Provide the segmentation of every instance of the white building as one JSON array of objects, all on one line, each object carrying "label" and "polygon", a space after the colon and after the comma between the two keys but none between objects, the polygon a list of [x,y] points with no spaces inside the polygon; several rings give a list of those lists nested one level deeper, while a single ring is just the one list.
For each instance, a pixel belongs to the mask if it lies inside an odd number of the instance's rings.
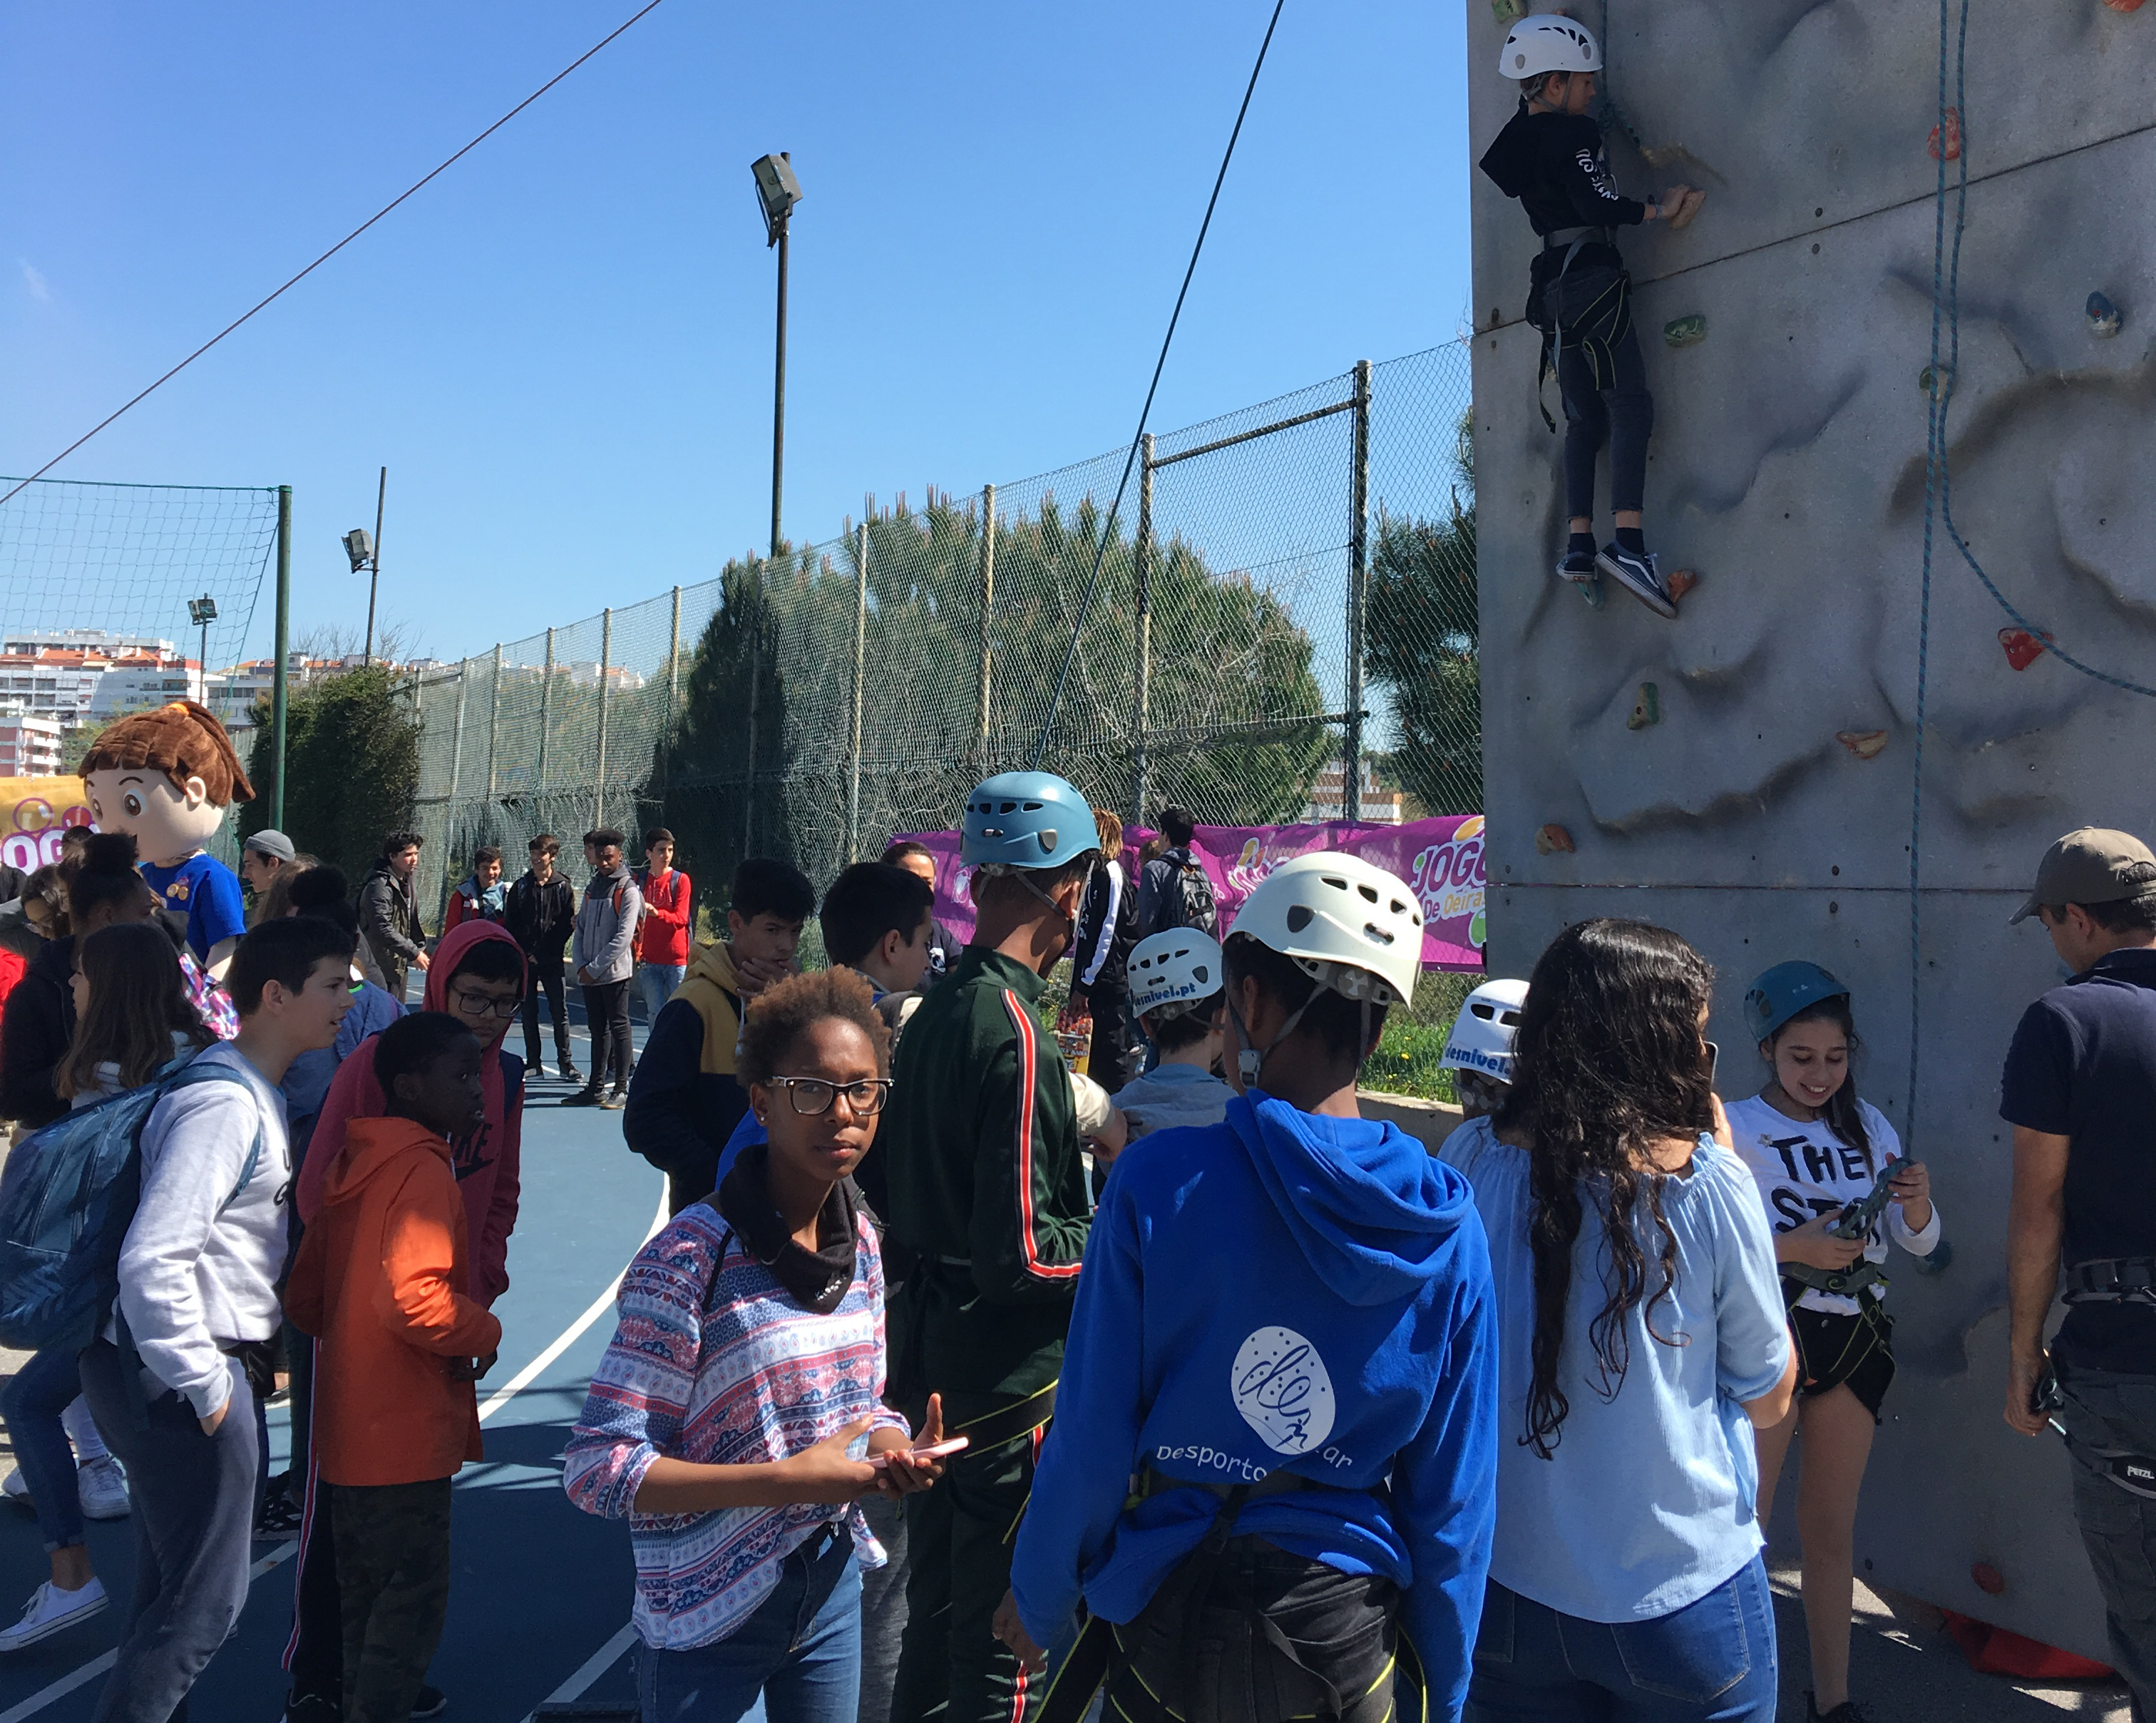
[{"label": "white building", "polygon": [[54,718],[33,714],[19,707],[0,708],[0,777],[33,777],[58,775],[60,770],[63,726]]},{"label": "white building", "polygon": [[[1322,767],[1312,789],[1310,800],[1302,816],[1306,822],[1345,820],[1345,771],[1343,763],[1336,760]],[[1362,773],[1360,819],[1367,824],[1399,824],[1404,820],[1404,798],[1401,792],[1380,786],[1371,763],[1365,758]]]}]

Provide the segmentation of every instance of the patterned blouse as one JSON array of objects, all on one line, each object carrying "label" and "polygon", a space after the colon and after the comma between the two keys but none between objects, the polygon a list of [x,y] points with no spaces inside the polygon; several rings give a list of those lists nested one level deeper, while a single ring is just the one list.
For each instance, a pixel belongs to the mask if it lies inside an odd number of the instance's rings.
[{"label": "patterned blouse", "polygon": [[685,1209],[644,1247],[624,1275],[619,1299],[619,1323],[567,1449],[564,1488],[578,1507],[605,1518],[629,1518],[638,1584],[634,1622],[646,1645],[683,1650],[720,1641],[737,1629],[775,1586],[783,1559],[829,1521],[846,1526],[863,1566],[880,1567],[886,1559],[855,1504],[742,1507],[691,1515],[638,1514],[631,1505],[649,1466],[660,1454],[697,1463],[771,1463],[801,1452],[865,1416],[878,1427],[909,1428],[902,1416],[881,1405],[886,1375],[884,1288],[877,1240],[865,1216],[859,1221],[855,1279],[839,1306],[826,1316],[800,1305],[752,1256],[709,1201]]}]

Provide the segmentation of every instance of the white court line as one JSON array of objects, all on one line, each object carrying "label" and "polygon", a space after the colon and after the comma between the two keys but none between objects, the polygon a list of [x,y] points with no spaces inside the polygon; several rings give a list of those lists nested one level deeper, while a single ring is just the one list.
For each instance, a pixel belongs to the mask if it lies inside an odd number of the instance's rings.
[{"label": "white court line", "polygon": [[[478,1413],[482,1422],[499,1411],[555,1361],[613,1304],[626,1264],[603,1294],[536,1358],[489,1399]],[[0,1723],[20,1723],[111,1669],[116,1662],[116,1652],[110,1649],[0,1714]],[[574,1699],[618,1658],[634,1630],[626,1628],[549,1700]],[[250,1584],[293,1556],[300,1548],[296,1540],[282,1544],[253,1564],[249,1570]],[[648,1242],[669,1220],[666,1196],[663,1186],[659,1206],[643,1242]]]},{"label": "white court line", "polygon": [[[637,1635],[633,1623],[619,1628],[609,1640],[565,1681],[540,1703],[559,1704],[576,1701],[607,1671],[633,1643]],[[536,1723],[536,1710],[524,1719],[522,1723]]]}]

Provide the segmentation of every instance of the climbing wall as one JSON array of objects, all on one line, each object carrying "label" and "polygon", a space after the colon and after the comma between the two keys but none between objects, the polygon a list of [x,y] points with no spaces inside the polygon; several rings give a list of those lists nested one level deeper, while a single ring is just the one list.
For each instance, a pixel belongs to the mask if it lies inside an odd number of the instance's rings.
[{"label": "climbing wall", "polygon": [[[1615,0],[1577,14],[1606,32],[1611,166],[1630,194],[1683,180],[1710,193],[1695,224],[1625,237],[1657,419],[1647,493],[1649,544],[1697,582],[1669,624],[1614,588],[1599,611],[1550,573],[1564,533],[1558,446],[1535,408],[1536,333],[1521,321],[1533,239],[1517,207],[1474,175],[1475,421],[1492,972],[1524,975],[1555,930],[1590,915],[1644,916],[1684,933],[1721,971],[1713,1026],[1728,1093],[1758,1081],[1737,1010],[1751,976],[1781,959],[1812,958],[1854,984],[1863,1092],[1901,1126],[1910,1115],[1912,964],[1921,985],[1915,1148],[1932,1166],[1954,1260],[1934,1278],[1891,1263],[1901,1368],[1864,1492],[1856,1558],[1863,1578],[2097,1657],[2103,1654],[2101,1607],[2073,1527],[2063,1449],[2015,1436],[2002,1422],[2009,1133],[1995,1117],[1999,1063],[2020,1011],[2061,974],[2041,928],[2005,925],[2046,842],[2083,822],[2156,833],[2156,701],[2076,671],[2058,651],[2133,681],[2156,684],[2156,380],[2149,355],[2156,321],[2156,4],[1973,0],[1963,88],[1949,77],[1942,125],[1938,8],[1904,0]],[[1978,560],[2037,635],[2022,632],[1935,525],[1922,777],[1920,941],[1912,960],[1910,862],[1939,151],[1948,157],[1947,238],[1964,152],[1969,181],[1947,431],[1955,518]],[[1478,157],[1517,100],[1494,68],[1514,0],[1467,1],[1472,151]]]}]

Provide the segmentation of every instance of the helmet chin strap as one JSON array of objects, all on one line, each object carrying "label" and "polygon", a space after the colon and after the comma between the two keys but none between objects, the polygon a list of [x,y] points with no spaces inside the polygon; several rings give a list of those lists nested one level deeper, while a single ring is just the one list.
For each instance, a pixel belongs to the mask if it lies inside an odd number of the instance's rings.
[{"label": "helmet chin strap", "polygon": [[1307,999],[1288,1016],[1280,1029],[1261,1050],[1251,1045],[1255,1038],[1235,1000],[1232,988],[1226,991],[1228,1007],[1243,1044],[1237,1055],[1238,1072],[1245,1087],[1258,1086],[1265,1062],[1285,1039],[1294,1032],[1301,1019],[1322,989],[1315,987]]},{"label": "helmet chin strap", "polygon": [[[1011,877],[1015,877],[1021,887],[1052,910],[1065,924],[1066,939],[1074,939],[1077,924],[1075,913],[1065,912],[1054,897],[1034,882],[1028,872],[1014,871]],[[1076,901],[1081,910],[1094,876],[1090,867],[1085,877]]]}]

